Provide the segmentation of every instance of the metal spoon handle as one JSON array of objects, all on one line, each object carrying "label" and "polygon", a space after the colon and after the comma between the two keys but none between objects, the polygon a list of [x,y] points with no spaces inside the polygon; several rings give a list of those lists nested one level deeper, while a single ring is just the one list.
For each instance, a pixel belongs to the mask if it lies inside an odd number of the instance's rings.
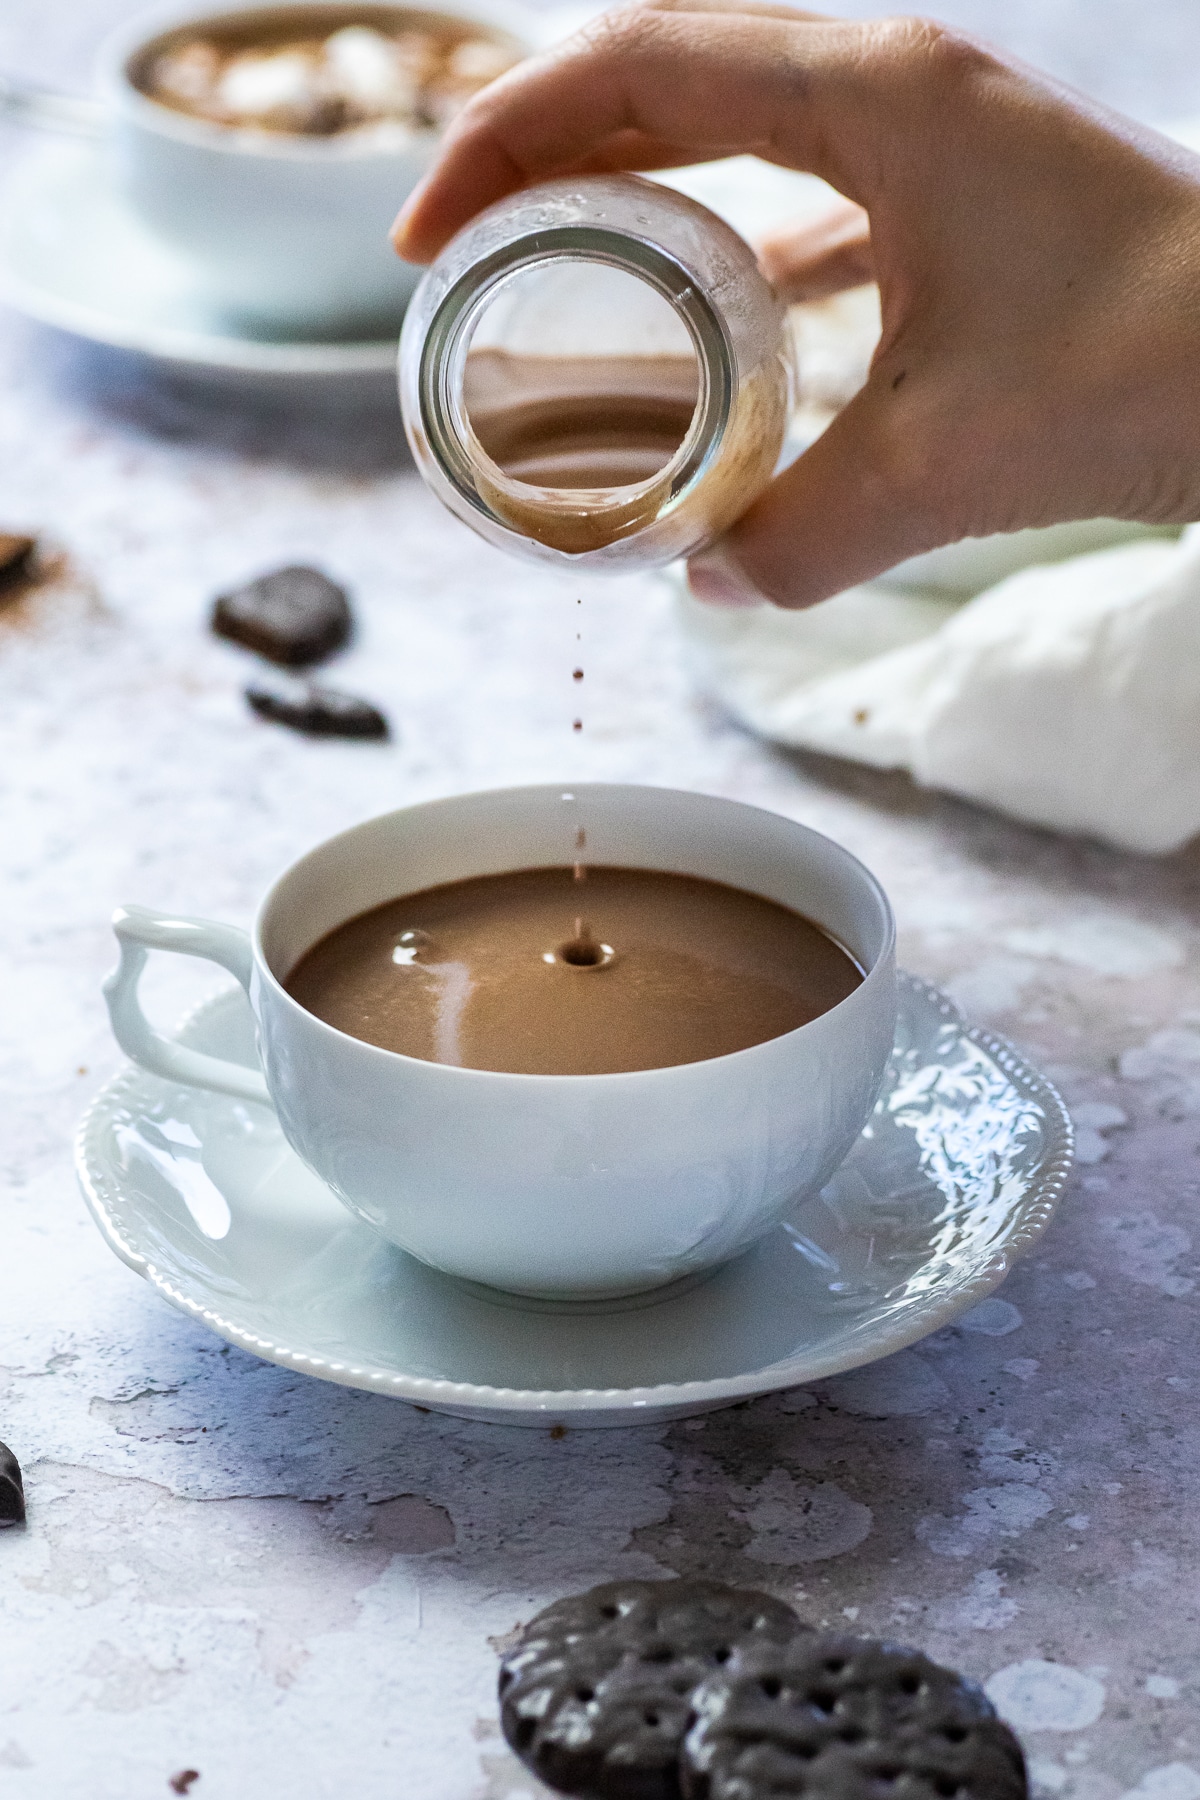
[{"label": "metal spoon handle", "polygon": [[104,134],[106,110],[101,102],[60,92],[18,79],[0,71],[0,120],[87,138],[98,138]]}]

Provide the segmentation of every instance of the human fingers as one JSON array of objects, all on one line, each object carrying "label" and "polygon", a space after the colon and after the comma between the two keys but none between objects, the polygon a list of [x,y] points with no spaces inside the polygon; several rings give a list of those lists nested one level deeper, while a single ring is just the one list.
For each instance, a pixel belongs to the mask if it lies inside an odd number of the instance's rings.
[{"label": "human fingers", "polygon": [[704,14],[727,14],[737,16],[756,16],[780,19],[785,21],[827,24],[831,22],[829,14],[808,11],[782,3],[778,0],[633,0],[633,5],[641,9],[677,13]]},{"label": "human fingers", "polygon": [[576,161],[557,170],[556,174],[561,177],[572,177],[590,174],[663,170],[692,165],[697,159],[690,149],[669,144],[647,133],[632,129],[617,132]]},{"label": "human fingers", "polygon": [[466,221],[492,202],[538,179],[581,168],[621,132],[641,133],[673,161],[703,160],[751,150],[777,162],[824,172],[830,140],[852,140],[855,110],[845,92],[860,85],[864,26],[839,22],[812,22],[774,14],[688,13],[655,6],[607,15],[575,38],[501,77],[464,109],[445,140],[438,162],[401,213],[393,238],[399,253],[412,261],[428,261]]},{"label": "human fingers", "polygon": [[[575,163],[556,172],[563,176],[602,173],[658,170],[686,166],[696,160],[692,148],[665,143],[660,136],[637,129],[621,129],[602,144],[597,145]],[[775,0],[633,0],[632,9],[676,14],[713,14],[750,15],[795,22],[828,23],[827,15],[811,13]]]},{"label": "human fingers", "polygon": [[816,300],[875,279],[875,267],[871,250],[869,218],[862,208],[844,201],[816,220],[779,229],[761,239],[756,246],[759,265],[780,296],[791,302]]},{"label": "human fingers", "polygon": [[749,605],[765,598],[787,609],[805,608],[876,575],[956,532],[940,533],[935,496],[913,481],[922,459],[907,457],[899,409],[890,408],[882,391],[869,385],[839,414],[811,448],[774,480],[725,537],[690,560],[687,577],[699,599],[726,606]]}]

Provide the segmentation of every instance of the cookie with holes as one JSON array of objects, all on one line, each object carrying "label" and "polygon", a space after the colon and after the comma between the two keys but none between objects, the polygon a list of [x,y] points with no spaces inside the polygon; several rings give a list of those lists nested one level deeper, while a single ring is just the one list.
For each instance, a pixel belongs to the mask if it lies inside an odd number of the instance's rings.
[{"label": "cookie with holes", "polygon": [[807,1629],[787,1605],[765,1594],[705,1581],[614,1582],[557,1602],[536,1617],[503,1661],[500,1674],[501,1724],[509,1744],[542,1781],[559,1791],[593,1800],[679,1800],[679,1746],[690,1722],[694,1690],[742,1649],[758,1644],[776,1649]]},{"label": "cookie with holes", "polygon": [[930,1661],[918,1651],[878,1641],[814,1633],[782,1645],[740,1646],[720,1673],[697,1691],[681,1762],[681,1785],[687,1800],[927,1800],[1027,1800],[1027,1779],[1021,1746],[976,1684]]}]

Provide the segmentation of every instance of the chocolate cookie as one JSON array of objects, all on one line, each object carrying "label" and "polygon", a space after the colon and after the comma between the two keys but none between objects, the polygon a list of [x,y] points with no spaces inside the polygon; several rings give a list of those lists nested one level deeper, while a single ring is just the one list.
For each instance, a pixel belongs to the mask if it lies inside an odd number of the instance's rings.
[{"label": "chocolate cookie", "polygon": [[5,1444],[0,1443],[0,1524],[18,1524],[24,1521],[26,1514],[22,1475],[17,1459]]},{"label": "chocolate cookie", "polygon": [[259,717],[290,727],[308,736],[379,740],[387,739],[390,734],[387,718],[368,701],[330,688],[300,683],[284,688],[270,688],[255,684],[246,689],[246,700]]},{"label": "chocolate cookie", "polygon": [[788,1606],[766,1594],[704,1581],[675,1580],[654,1582],[630,1581],[604,1585],[551,1605],[529,1624],[518,1646],[505,1657],[500,1671],[501,1724],[509,1744],[543,1782],[561,1791],[598,1800],[679,1800],[678,1759],[696,1688],[743,1646],[763,1641],[777,1647],[806,1629]]},{"label": "chocolate cookie", "polygon": [[291,668],[312,665],[345,645],[352,630],[352,617],[346,592],[316,568],[293,565],[262,576],[216,599],[211,620],[213,632],[246,646],[279,665]]},{"label": "chocolate cookie", "polygon": [[796,1638],[784,1645],[758,1644],[737,1649],[725,1668],[694,1695],[694,1722],[686,1736],[681,1763],[681,1786],[688,1800],[883,1800],[1027,1800],[1027,1780],[1021,1747],[978,1686],[911,1649],[877,1641],[825,1634]]}]

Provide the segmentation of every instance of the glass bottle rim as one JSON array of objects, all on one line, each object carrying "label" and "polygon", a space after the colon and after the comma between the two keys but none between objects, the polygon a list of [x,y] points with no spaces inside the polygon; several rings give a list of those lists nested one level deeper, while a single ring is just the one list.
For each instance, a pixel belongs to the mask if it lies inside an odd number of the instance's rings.
[{"label": "glass bottle rim", "polygon": [[474,475],[482,466],[499,488],[519,493],[529,487],[501,470],[484,451],[470,425],[463,399],[466,360],[473,332],[485,308],[514,276],[534,266],[568,262],[596,262],[639,278],[664,298],[688,331],[697,362],[698,399],[687,433],[664,468],[641,483],[608,490],[624,500],[666,485],[668,492],[659,516],[669,512],[704,473],[718,452],[732,410],[736,378],[736,354],[723,318],[683,263],[668,251],[629,231],[589,223],[545,226],[508,241],[472,265],[451,284],[435,309],[422,344],[417,375],[417,396],[424,436],[446,479],[467,505],[496,523],[504,524],[479,489]]}]

